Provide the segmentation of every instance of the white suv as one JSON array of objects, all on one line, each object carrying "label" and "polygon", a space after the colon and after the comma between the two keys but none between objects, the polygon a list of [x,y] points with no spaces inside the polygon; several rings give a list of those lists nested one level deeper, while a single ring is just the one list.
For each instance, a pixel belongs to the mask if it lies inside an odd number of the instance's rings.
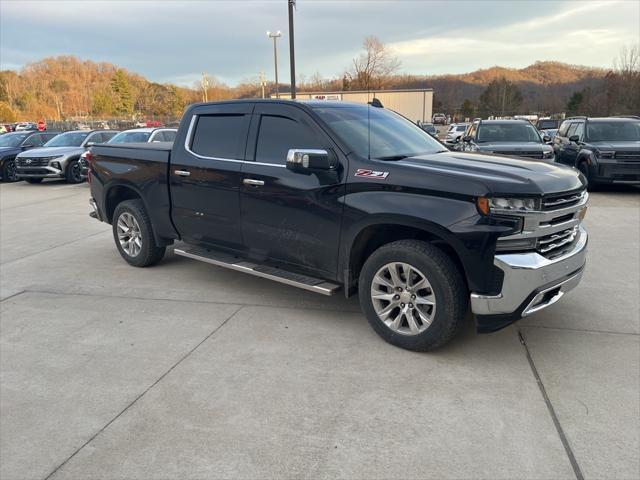
[{"label": "white suv", "polygon": [[458,123],[456,124],[451,124],[445,138],[444,143],[450,146],[458,144],[463,137],[465,132],[469,125],[470,124],[464,123]]}]

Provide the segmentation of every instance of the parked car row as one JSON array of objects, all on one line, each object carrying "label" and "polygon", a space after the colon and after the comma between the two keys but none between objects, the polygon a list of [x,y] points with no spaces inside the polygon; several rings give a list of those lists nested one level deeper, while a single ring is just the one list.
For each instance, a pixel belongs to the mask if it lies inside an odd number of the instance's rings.
[{"label": "parked car row", "polygon": [[568,165],[577,168],[588,180],[591,187],[601,184],[612,183],[640,184],[640,116],[598,118],[574,117],[561,121],[550,119],[540,119],[537,123],[538,130],[527,120],[476,120],[470,124],[451,124],[444,140],[445,145],[452,150],[514,156]]},{"label": "parked car row", "polygon": [[93,145],[106,143],[173,142],[177,129],[161,128],[144,128],[124,131],[108,130],[75,130],[62,133],[58,132],[20,131],[3,134],[0,138],[0,174],[3,181],[9,182],[24,180],[30,183],[40,183],[46,178],[61,178],[70,183],[81,183],[86,177],[86,154]]}]

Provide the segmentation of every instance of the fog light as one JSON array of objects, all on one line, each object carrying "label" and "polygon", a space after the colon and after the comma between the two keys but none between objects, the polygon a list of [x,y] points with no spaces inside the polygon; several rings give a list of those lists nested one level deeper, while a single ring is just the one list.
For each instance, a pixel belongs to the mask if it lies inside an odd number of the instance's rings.
[{"label": "fog light", "polygon": [[61,169],[61,167],[60,163],[56,161],[57,162],[52,162],[51,166],[54,168],[59,169]]}]

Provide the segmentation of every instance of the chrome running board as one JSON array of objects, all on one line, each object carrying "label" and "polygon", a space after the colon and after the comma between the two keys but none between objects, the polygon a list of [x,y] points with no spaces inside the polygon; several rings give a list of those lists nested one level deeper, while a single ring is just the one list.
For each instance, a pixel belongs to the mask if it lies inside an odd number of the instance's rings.
[{"label": "chrome running board", "polygon": [[320,279],[296,273],[270,266],[257,264],[243,259],[226,254],[201,248],[193,247],[183,249],[174,249],[175,254],[196,260],[263,278],[300,288],[327,296],[331,296],[340,290],[340,285],[336,284]]}]

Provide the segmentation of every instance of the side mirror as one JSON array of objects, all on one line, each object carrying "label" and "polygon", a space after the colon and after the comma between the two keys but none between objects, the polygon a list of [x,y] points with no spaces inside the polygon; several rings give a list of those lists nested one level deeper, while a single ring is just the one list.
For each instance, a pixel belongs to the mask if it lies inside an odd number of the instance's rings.
[{"label": "side mirror", "polygon": [[23,150],[24,149],[27,149],[32,148],[36,146],[35,144],[26,144],[22,145]]},{"label": "side mirror", "polygon": [[579,136],[577,135],[573,135],[569,137],[569,141],[572,142],[577,143],[579,140]]},{"label": "side mirror", "polygon": [[549,143],[551,141],[551,137],[548,135],[544,135],[543,138],[543,142],[545,143]]},{"label": "side mirror", "polygon": [[87,142],[85,145],[86,148],[92,147],[92,146],[96,145],[97,142],[90,141],[92,142]]},{"label": "side mirror", "polygon": [[293,170],[330,170],[333,166],[328,151],[319,149],[290,149],[288,152],[287,157],[286,168]]},{"label": "side mirror", "polygon": [[467,135],[463,137],[463,142],[468,143],[470,143],[472,141],[472,137]]}]

